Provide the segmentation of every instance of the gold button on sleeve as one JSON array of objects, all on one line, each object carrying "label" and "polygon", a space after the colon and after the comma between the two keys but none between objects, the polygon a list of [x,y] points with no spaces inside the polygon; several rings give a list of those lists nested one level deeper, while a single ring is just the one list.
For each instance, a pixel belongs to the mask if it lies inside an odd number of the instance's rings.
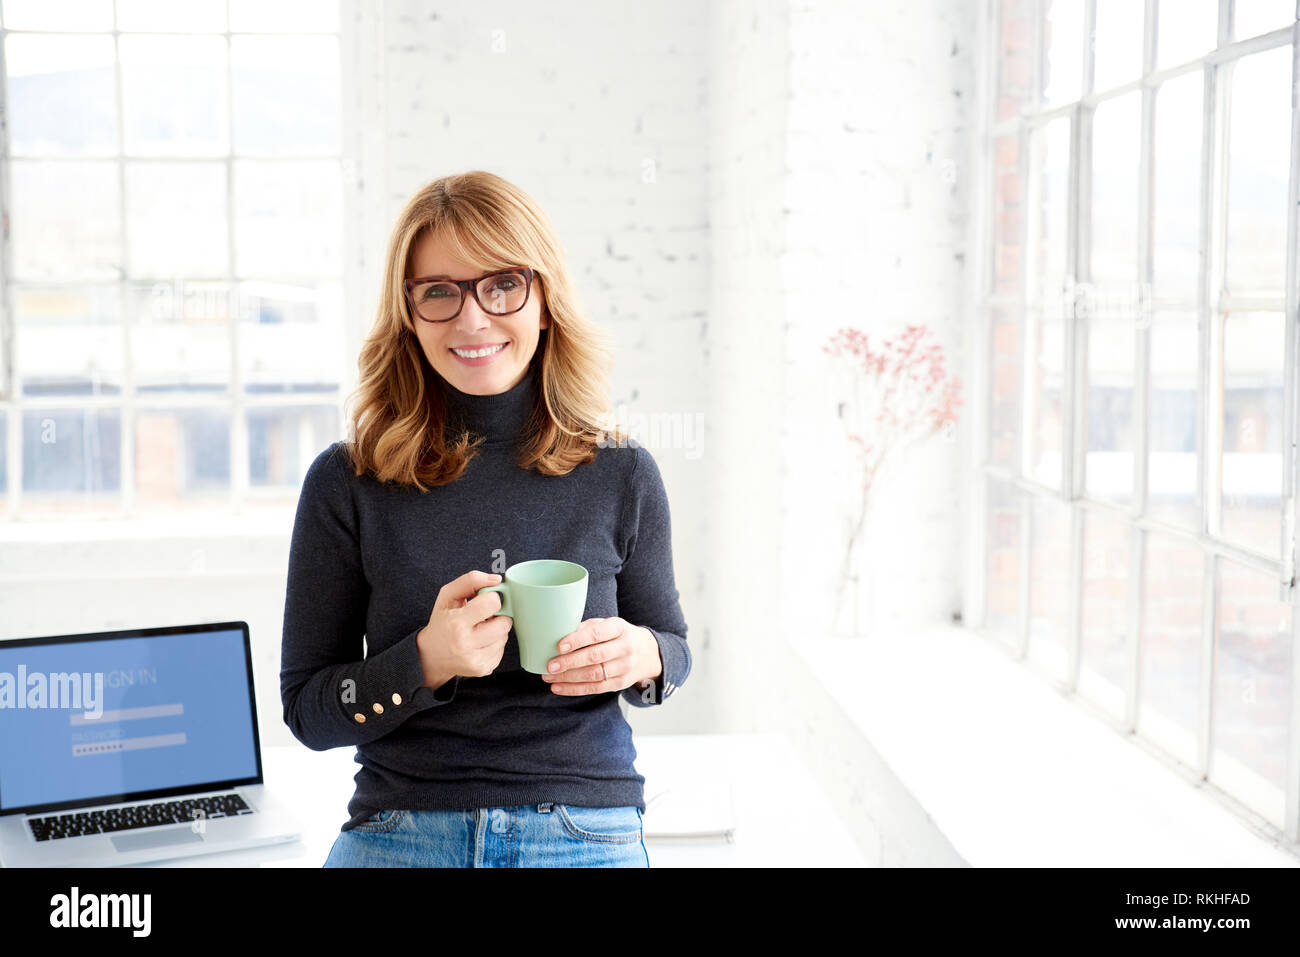
[{"label": "gold button on sleeve", "polygon": [[366,719],[365,715],[361,713],[355,713],[354,716],[355,720],[359,723],[364,723]]},{"label": "gold button on sleeve", "polygon": [[400,705],[402,702],[401,694],[395,693],[392,696],[392,701],[394,705]]},{"label": "gold button on sleeve", "polygon": [[377,714],[382,714],[384,710],[383,706],[380,702],[376,702],[372,705],[373,711]]}]

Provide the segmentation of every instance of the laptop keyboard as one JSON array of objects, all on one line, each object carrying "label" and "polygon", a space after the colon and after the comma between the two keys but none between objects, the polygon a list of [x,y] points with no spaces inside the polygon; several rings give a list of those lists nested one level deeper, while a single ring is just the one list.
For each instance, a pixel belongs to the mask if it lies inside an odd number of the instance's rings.
[{"label": "laptop keyboard", "polygon": [[33,818],[29,818],[29,824],[36,840],[41,841],[149,827],[254,813],[236,791],[225,794],[200,798],[161,802]]}]

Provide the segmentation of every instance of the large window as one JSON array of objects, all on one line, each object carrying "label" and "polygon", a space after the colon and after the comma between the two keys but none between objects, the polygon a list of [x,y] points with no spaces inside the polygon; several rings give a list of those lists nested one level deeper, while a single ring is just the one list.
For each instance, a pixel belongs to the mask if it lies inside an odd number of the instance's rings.
[{"label": "large window", "polygon": [[161,510],[226,509],[258,500],[292,502],[311,456],[337,437],[343,364],[342,203],[338,13],[336,4],[317,0],[5,0],[1,3],[5,127],[2,162],[5,223],[0,373],[0,516],[13,518],[129,515]]},{"label": "large window", "polygon": [[980,424],[981,627],[1048,675],[1236,800],[1244,814],[1300,840],[1300,697],[1295,680],[1295,468],[1298,291],[1297,234],[1297,3],[1288,0],[989,0],[982,151],[979,307],[985,389]]}]

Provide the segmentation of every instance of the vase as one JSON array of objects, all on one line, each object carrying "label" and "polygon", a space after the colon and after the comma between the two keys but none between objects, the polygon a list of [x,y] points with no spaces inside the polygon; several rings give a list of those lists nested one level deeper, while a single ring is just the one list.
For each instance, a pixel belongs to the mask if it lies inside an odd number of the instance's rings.
[{"label": "vase", "polygon": [[876,594],[875,589],[877,575],[876,562],[879,554],[871,535],[870,510],[863,515],[858,534],[850,547],[848,543],[852,525],[845,535],[841,577],[838,583],[832,632],[836,636],[862,639],[870,637],[875,633]]}]

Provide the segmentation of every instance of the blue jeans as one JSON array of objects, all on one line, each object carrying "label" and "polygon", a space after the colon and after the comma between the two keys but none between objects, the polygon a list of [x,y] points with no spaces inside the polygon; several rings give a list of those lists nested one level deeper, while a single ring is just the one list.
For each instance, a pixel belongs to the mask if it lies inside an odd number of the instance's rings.
[{"label": "blue jeans", "polygon": [[383,810],[338,836],[323,867],[650,867],[643,837],[642,812],[635,806],[601,808],[552,803],[457,810]]}]

